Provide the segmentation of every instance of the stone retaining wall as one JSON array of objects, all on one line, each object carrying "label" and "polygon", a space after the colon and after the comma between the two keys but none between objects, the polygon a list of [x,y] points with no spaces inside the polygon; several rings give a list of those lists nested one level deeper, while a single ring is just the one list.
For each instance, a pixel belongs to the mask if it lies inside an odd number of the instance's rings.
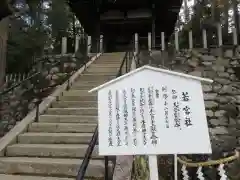
[{"label": "stone retaining wall", "polygon": [[190,74],[196,76],[209,78],[215,81],[211,84],[204,84],[203,87],[206,111],[209,127],[210,132],[212,139],[213,151],[229,152],[230,151],[237,147],[240,147],[240,80],[236,75],[234,69],[240,65],[240,58],[233,57],[231,49],[226,52],[224,57],[217,57],[210,55],[206,55],[204,52],[194,51],[191,53],[186,53],[184,57],[176,58],[172,65],[171,69]]}]

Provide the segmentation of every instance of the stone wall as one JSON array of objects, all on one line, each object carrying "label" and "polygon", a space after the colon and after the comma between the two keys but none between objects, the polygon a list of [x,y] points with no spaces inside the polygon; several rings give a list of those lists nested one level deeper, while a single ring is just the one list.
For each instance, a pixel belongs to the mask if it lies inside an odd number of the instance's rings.
[{"label": "stone wall", "polygon": [[196,51],[192,51],[192,53],[186,53],[184,56],[176,58],[171,65],[171,69],[182,72],[190,74],[196,76],[209,78],[215,81],[211,84],[203,84],[204,95],[206,111],[209,127],[210,132],[212,139],[213,151],[229,152],[240,146],[240,80],[236,76],[234,68],[240,66],[240,58],[233,57],[232,50],[227,50],[224,57],[217,57],[207,54],[203,52]]},{"label": "stone wall", "polygon": [[[213,151],[212,157],[217,159],[225,155],[229,155],[228,152],[233,152],[235,149],[240,147],[240,77],[237,77],[238,72],[240,65],[240,57],[233,57],[233,50],[226,50],[223,57],[209,55],[208,52],[199,50],[197,51],[187,52],[187,51],[173,61],[170,66],[176,71],[187,73],[196,76],[209,78],[215,81],[211,84],[203,84],[204,97],[205,101],[205,105],[211,140]],[[240,179],[240,175],[239,171],[240,163],[234,162],[228,166],[228,170],[229,176],[233,179]]]}]

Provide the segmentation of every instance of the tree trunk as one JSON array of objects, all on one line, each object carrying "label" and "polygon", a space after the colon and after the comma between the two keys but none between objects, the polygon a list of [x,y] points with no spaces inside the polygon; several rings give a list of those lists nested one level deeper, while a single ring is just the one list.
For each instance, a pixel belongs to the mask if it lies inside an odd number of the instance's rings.
[{"label": "tree trunk", "polygon": [[7,17],[0,21],[0,90],[4,82],[4,80],[6,69],[6,58],[7,46],[8,32],[9,18]]}]

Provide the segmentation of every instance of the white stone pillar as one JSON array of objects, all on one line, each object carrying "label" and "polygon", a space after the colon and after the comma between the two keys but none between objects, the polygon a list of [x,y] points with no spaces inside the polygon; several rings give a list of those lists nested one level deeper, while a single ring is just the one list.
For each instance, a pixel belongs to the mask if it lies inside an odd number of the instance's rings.
[{"label": "white stone pillar", "polygon": [[175,48],[178,53],[179,50],[179,38],[178,31],[176,31],[175,34]]},{"label": "white stone pillar", "polygon": [[99,48],[101,54],[103,51],[103,35],[100,35],[100,42],[99,40],[100,46],[100,50]]},{"label": "white stone pillar", "polygon": [[189,49],[192,50],[193,48],[193,43],[192,30],[190,30],[189,33]]},{"label": "white stone pillar", "polygon": [[67,53],[67,38],[66,37],[62,37],[62,45],[61,54],[63,55]]},{"label": "white stone pillar", "polygon": [[207,36],[206,29],[203,29],[202,33],[203,41],[203,48],[206,49],[207,49]]},{"label": "white stone pillar", "polygon": [[[155,44],[156,37],[155,28],[155,17],[153,17],[152,20],[152,35],[151,33],[152,37],[152,46],[154,49],[156,45]],[[155,5],[153,5],[153,10],[155,7]]]},{"label": "white stone pillar", "polygon": [[151,54],[152,48],[152,35],[150,31],[148,34],[148,49]]},{"label": "white stone pillar", "polygon": [[223,44],[222,39],[222,28],[220,23],[219,22],[217,26],[218,38],[218,45],[220,48]]},{"label": "white stone pillar", "polygon": [[165,49],[165,36],[164,32],[161,32],[161,48],[163,52]]},{"label": "white stone pillar", "polygon": [[75,52],[77,52],[79,48],[79,44],[80,38],[77,34],[75,41]]},{"label": "white stone pillar", "polygon": [[87,55],[89,55],[91,51],[92,44],[91,43],[92,39],[91,41],[91,36],[88,36],[87,39]]},{"label": "white stone pillar", "polygon": [[138,41],[138,33],[135,33],[135,39],[134,37],[135,43],[135,52],[138,53],[139,52],[139,48],[138,44],[139,46]]},{"label": "white stone pillar", "polygon": [[233,37],[233,45],[236,46],[238,45],[237,32],[235,27],[232,29],[233,33],[232,31]]}]

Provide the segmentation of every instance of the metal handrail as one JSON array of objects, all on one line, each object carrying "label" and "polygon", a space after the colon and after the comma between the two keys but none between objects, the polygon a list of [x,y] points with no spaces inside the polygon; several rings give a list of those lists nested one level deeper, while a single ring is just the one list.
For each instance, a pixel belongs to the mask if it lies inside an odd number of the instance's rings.
[{"label": "metal handrail", "polygon": [[[97,143],[98,137],[98,125],[95,130],[91,140],[85,154],[84,158],[80,167],[77,175],[76,180],[84,180],[84,179],[89,162],[91,158],[92,154],[94,148]],[[132,59],[130,58],[130,54],[131,55],[129,51],[127,51],[121,63],[120,67],[116,76],[117,77],[121,76],[123,72],[123,67],[125,63],[126,65],[126,73],[129,68],[128,67],[128,60]],[[105,163],[105,180],[108,180],[109,176],[108,165],[109,161],[109,157],[107,156],[104,157]]]}]

